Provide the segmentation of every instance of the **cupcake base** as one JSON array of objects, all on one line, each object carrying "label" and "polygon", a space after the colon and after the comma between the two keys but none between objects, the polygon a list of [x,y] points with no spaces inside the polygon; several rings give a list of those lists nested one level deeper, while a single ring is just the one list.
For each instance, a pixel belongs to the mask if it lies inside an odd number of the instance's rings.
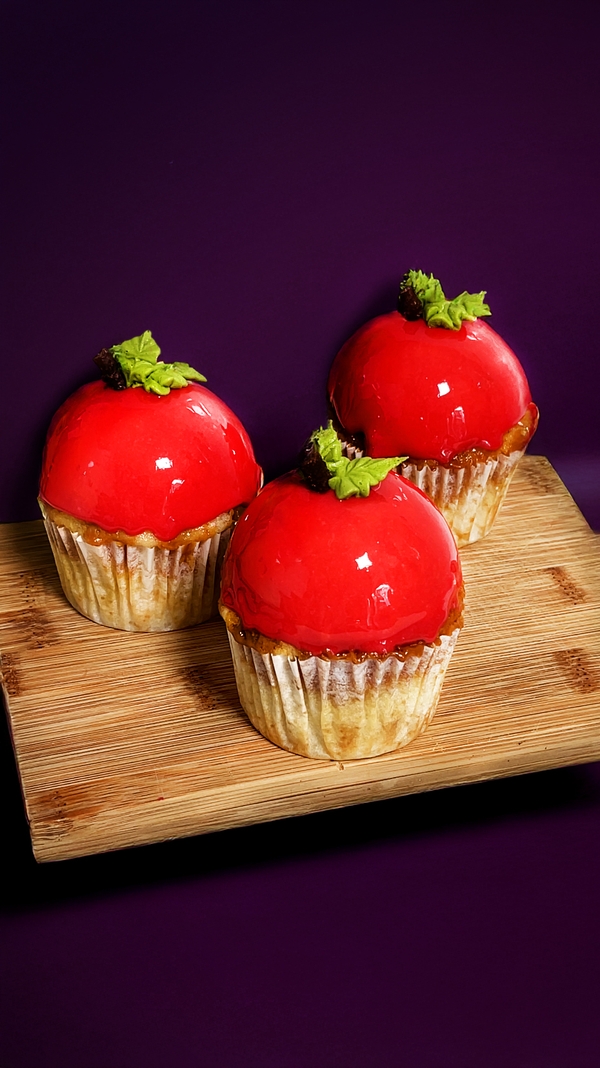
[{"label": "cupcake base", "polygon": [[228,632],[240,702],[252,724],[267,739],[290,752],[317,759],[344,760],[374,757],[403,747],[424,729],[432,719],[439,699],[444,678],[459,632],[458,628],[448,635],[442,635],[435,644],[418,647],[403,658],[393,655],[384,658],[368,657],[357,663],[348,658],[326,659],[312,655],[304,659],[271,653],[260,653],[251,646],[240,643]]},{"label": "cupcake base", "polygon": [[507,454],[495,453],[484,459],[462,464],[445,465],[437,461],[421,461],[409,459],[399,467],[399,472],[410,481],[424,491],[442,513],[455,537],[459,548],[485,537],[489,532],[507,492],[518,463],[525,449]]},{"label": "cupcake base", "polygon": [[46,529],[64,593],[72,606],[89,619],[108,627],[130,631],[155,632],[174,630],[204,622],[217,613],[221,562],[238,512],[224,513],[211,523],[181,536],[178,543],[162,543],[148,533],[135,537],[113,535],[53,509],[40,501]]}]

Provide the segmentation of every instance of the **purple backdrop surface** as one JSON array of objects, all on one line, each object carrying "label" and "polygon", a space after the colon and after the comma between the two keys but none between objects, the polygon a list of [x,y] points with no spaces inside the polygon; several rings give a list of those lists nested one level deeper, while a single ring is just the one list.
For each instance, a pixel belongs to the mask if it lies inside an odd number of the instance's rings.
[{"label": "purple backdrop surface", "polygon": [[521,357],[543,416],[534,449],[554,459],[600,456],[595,293],[599,254],[596,8],[575,3],[565,12],[501,5],[484,17],[476,4],[433,5],[427,14],[404,2],[108,3],[6,4],[7,192],[7,281],[3,341],[4,412],[0,495],[3,521],[37,516],[35,500],[41,445],[51,414],[71,390],[95,374],[89,359],[100,348],[151,327],[167,357],[189,359],[243,418],[269,475],[289,466],[307,434],[323,419],[326,372],[340,343],[367,317],[393,307],[399,275],[410,265],[435,270],[449,291],[487,288],[495,326]]},{"label": "purple backdrop surface", "polygon": [[[584,2],[554,10],[535,4],[428,3],[336,0],[55,3],[4,2],[5,283],[3,324],[0,521],[35,518],[40,453],[48,421],[61,400],[94,374],[90,358],[100,348],[151,327],[167,359],[188,359],[244,420],[269,477],[289,466],[307,434],[325,418],[326,372],[339,345],[364,319],[393,307],[398,278],[409,265],[435,271],[450,291],[487,289],[497,328],[524,363],[543,418],[532,449],[553,460],[593,525],[600,528],[596,279],[599,273],[598,6]],[[8,875],[4,888],[3,1019],[0,1059],[7,1068],[368,1068],[589,1068],[600,1064],[598,996],[600,778],[596,769],[578,769],[385,804],[39,869],[31,861],[9,749],[4,739]]]}]

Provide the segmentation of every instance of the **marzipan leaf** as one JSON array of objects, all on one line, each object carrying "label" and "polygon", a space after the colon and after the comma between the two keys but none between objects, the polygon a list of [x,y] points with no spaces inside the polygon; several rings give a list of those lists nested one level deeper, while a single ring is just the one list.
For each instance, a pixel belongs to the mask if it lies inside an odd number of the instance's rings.
[{"label": "marzipan leaf", "polygon": [[475,295],[465,291],[452,300],[447,300],[440,283],[433,275],[428,275],[421,271],[410,270],[403,278],[401,284],[401,292],[412,291],[422,307],[421,315],[429,327],[440,327],[453,330],[459,330],[463,321],[472,321],[479,317],[492,315],[489,306],[484,302],[485,290]]},{"label": "marzipan leaf", "polygon": [[346,499],[352,496],[368,497],[371,488],[379,484],[393,468],[395,468],[408,457],[377,458],[363,457],[352,460],[342,455],[342,445],[330,420],[327,428],[321,428],[312,435],[312,439],[331,476],[329,486],[336,494],[339,499]]},{"label": "marzipan leaf", "polygon": [[480,316],[489,316],[491,312],[488,304],[484,303],[485,291],[475,294],[470,294],[466,291],[450,301],[435,302],[424,306],[424,317],[428,326],[444,327],[448,329],[458,330],[464,320],[473,321]]},{"label": "marzipan leaf", "polygon": [[167,395],[172,388],[184,388],[190,381],[205,382],[206,378],[185,362],[177,361],[170,364],[157,360],[161,350],[154,340],[150,331],[145,331],[142,335],[112,347],[110,351],[120,366],[128,387],[142,386],[146,391],[161,395]]},{"label": "marzipan leaf", "polygon": [[355,460],[344,458],[336,464],[336,472],[329,481],[329,486],[336,494],[339,499],[346,499],[353,496],[368,497],[370,489],[380,484],[391,470],[398,466],[406,457],[379,458],[362,457]]},{"label": "marzipan leaf", "polygon": [[416,271],[410,270],[403,280],[403,284],[412,288],[420,300],[423,304],[445,302],[445,295],[439,281],[432,274],[428,275],[421,271]]},{"label": "marzipan leaf", "polygon": [[342,460],[342,445],[334,428],[331,419],[328,424],[327,428],[321,428],[312,435],[312,439],[317,447],[321,457],[328,467]]},{"label": "marzipan leaf", "polygon": [[152,337],[151,331],[147,330],[141,335],[123,342],[119,345],[112,347],[111,351],[116,355],[120,355],[136,359],[141,359],[156,364],[161,351],[159,347]]}]

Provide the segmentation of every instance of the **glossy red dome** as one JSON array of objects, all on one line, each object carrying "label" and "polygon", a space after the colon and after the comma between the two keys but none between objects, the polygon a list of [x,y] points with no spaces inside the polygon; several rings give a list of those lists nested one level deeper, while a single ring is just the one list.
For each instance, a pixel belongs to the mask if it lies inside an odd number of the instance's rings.
[{"label": "glossy red dome", "polygon": [[474,447],[492,451],[501,448],[503,435],[521,419],[532,400],[524,371],[512,350],[484,321],[465,322],[458,331],[428,327],[423,320],[411,322],[395,311],[366,323],[344,345],[334,360],[329,378],[329,395],[341,425],[348,431],[365,433],[367,454],[374,457],[402,455],[445,462],[458,453]]},{"label": "glossy red dome", "polygon": [[61,406],[50,425],[44,455],[39,495],[50,505],[113,533],[120,530],[133,536],[148,531],[166,542],[217,517],[221,513],[252,499],[260,487],[261,472],[255,460],[250,440],[240,421],[218,397],[202,386],[194,383],[161,396],[145,392],[143,388],[111,389],[99,380],[80,388]]},{"label": "glossy red dome", "polygon": [[444,519],[421,491],[393,471],[365,498],[338,499],[332,491],[321,494],[311,491],[296,471],[269,484],[251,503],[235,529],[224,563],[221,602],[238,613],[244,627],[311,653],[356,651],[383,654],[410,642],[435,640],[456,603],[462,579],[457,547]]}]

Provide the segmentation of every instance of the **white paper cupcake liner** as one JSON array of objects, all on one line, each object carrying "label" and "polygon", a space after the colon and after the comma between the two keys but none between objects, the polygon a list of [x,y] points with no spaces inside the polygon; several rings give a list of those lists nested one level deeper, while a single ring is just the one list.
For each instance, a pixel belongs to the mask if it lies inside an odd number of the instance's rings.
[{"label": "white paper cupcake liner", "polygon": [[442,513],[453,533],[459,547],[475,542],[488,534],[506,494],[516,467],[525,450],[519,450],[506,455],[501,454],[472,465],[458,466],[446,465],[429,466],[427,461],[407,462],[398,468],[401,474],[424,491]]},{"label": "white paper cupcake liner", "polygon": [[459,633],[457,628],[451,635],[441,637],[438,644],[425,646],[421,655],[409,655],[403,660],[390,656],[382,660],[370,657],[358,664],[346,659],[326,660],[313,656],[303,660],[276,654],[261,654],[251,647],[241,644],[228,632],[240,702],[254,727],[266,738],[282,748],[297,754],[318,759],[348,760],[377,756],[403,747],[425,728],[434,715],[446,671]]},{"label": "white paper cupcake liner", "polygon": [[117,629],[146,632],[175,630],[205,621],[217,613],[221,563],[233,526],[203,541],[191,541],[172,549],[125,544],[117,540],[92,545],[78,532],[57,524],[45,515],[44,521],[64,593],[74,608],[93,621]]}]

